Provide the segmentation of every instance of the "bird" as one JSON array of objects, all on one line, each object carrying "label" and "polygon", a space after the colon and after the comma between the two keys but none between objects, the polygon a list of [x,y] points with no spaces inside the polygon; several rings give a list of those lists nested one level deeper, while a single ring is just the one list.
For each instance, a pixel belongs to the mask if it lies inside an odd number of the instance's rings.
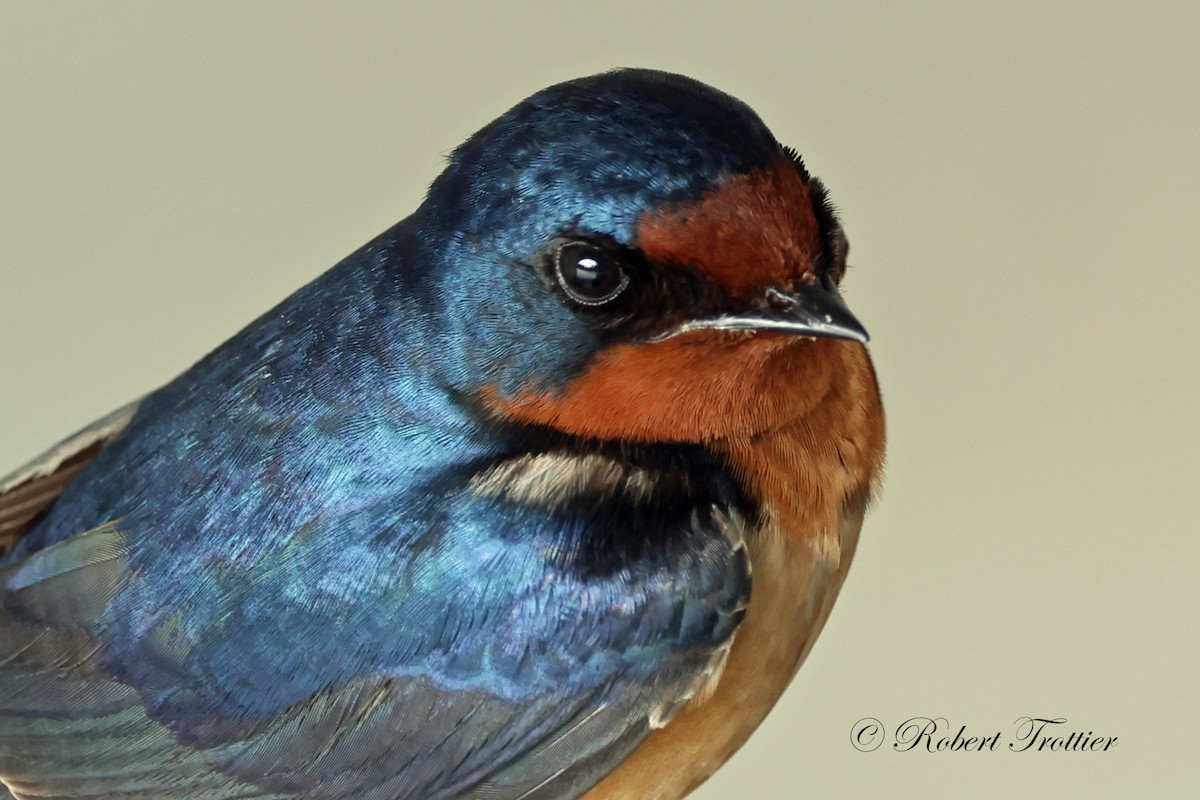
[{"label": "bird", "polygon": [[885,447],[884,413],[864,328],[841,298],[849,243],[824,186],[746,103],[704,83],[673,73],[628,67],[558,83],[523,100],[454,149],[416,210],[267,312],[166,385],[95,422],[0,482],[0,797],[369,800],[678,799],[698,787],[743,744],[775,704],[812,647],[847,576],[867,506],[879,491]]}]

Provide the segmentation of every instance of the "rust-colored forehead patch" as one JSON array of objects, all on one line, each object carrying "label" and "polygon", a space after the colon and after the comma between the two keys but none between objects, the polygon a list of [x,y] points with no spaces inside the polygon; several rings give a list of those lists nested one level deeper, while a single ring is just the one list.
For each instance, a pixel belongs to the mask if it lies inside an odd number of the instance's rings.
[{"label": "rust-colored forehead patch", "polygon": [[643,215],[636,228],[636,243],[650,259],[693,266],[705,273],[711,281],[736,298],[761,287],[787,285],[811,269],[813,259],[821,250],[821,235],[809,193],[799,173],[791,163],[782,158],[770,166],[728,178],[722,184],[690,203],[664,207]]}]

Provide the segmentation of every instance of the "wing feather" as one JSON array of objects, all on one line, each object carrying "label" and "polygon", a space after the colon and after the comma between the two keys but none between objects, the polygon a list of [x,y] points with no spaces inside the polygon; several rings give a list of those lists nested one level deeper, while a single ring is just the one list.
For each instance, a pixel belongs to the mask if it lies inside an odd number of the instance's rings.
[{"label": "wing feather", "polygon": [[66,486],[82,472],[108,443],[128,425],[138,407],[138,403],[132,403],[113,412],[66,439],[45,453],[0,480],[0,557],[9,551],[34,519],[59,496]]},{"label": "wing feather", "polygon": [[0,568],[0,781],[18,798],[300,798],[319,800],[559,800],[581,796],[707,682],[732,637],[749,597],[749,566],[737,514],[712,491],[673,508],[646,507],[647,495],[605,494],[605,480],[580,479],[575,485],[604,501],[572,505],[557,489],[554,502],[474,491],[472,480],[458,476],[432,505],[403,498],[307,525],[250,556],[226,555],[209,540],[162,531],[133,515],[54,543]]}]

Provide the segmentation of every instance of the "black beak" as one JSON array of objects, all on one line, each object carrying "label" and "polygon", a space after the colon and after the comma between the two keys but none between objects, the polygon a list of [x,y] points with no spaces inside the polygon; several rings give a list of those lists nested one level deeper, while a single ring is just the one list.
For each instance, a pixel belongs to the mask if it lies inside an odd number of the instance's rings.
[{"label": "black beak", "polygon": [[777,331],[805,336],[842,338],[866,343],[869,339],[867,331],[846,306],[836,288],[826,281],[818,281],[788,293],[772,288],[765,292],[758,308],[742,313],[720,315],[713,318],[690,321],[669,332],[665,338],[700,329]]}]

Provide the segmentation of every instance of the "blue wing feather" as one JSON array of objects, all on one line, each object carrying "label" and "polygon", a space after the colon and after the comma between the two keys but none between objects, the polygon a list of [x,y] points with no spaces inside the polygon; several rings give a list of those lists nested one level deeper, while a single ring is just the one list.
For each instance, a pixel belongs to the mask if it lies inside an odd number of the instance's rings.
[{"label": "blue wing feather", "polygon": [[748,570],[727,491],[717,480],[674,508],[642,508],[618,491],[579,484],[577,502],[548,507],[476,491],[477,466],[438,473],[404,493],[325,518],[315,517],[290,532],[264,531],[266,543],[241,541],[254,531],[234,531],[220,540],[153,527],[144,508],[133,508],[117,522],[40,549],[0,570],[0,695],[20,699],[0,704],[0,777],[20,792],[85,796],[291,797],[332,798],[573,797],[604,775],[649,731],[651,716],[683,699],[737,626],[748,591]]}]

